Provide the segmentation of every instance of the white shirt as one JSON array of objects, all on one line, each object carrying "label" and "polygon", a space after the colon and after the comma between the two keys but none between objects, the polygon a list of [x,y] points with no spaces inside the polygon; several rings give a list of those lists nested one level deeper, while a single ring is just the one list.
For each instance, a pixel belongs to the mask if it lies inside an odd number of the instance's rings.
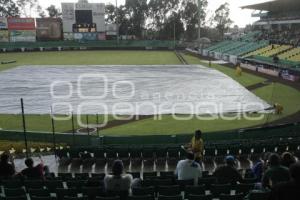
[{"label": "white shirt", "polygon": [[202,176],[202,170],[200,164],[196,162],[195,161],[186,159],[187,160],[182,160],[178,162],[175,172],[175,173],[178,177],[178,180],[191,180],[193,179],[195,184],[199,183],[198,182],[198,178],[201,178]]}]

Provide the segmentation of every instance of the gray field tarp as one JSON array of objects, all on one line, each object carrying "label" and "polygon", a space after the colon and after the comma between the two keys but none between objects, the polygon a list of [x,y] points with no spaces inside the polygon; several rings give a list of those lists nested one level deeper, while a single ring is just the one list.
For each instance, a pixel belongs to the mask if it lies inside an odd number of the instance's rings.
[{"label": "gray field tarp", "polygon": [[20,103],[20,98],[24,98],[25,106],[25,112],[28,114],[49,114],[51,105],[53,108],[53,112],[57,114],[68,114],[71,110],[75,113],[88,114],[129,114],[142,115],[165,114],[197,114],[239,112],[261,112],[270,107],[266,102],[253,94],[231,78],[216,70],[197,65],[191,66],[186,66],[174,65],[170,66],[163,65],[161,66],[23,66],[4,71],[0,73],[0,113],[15,114],[21,112]]}]

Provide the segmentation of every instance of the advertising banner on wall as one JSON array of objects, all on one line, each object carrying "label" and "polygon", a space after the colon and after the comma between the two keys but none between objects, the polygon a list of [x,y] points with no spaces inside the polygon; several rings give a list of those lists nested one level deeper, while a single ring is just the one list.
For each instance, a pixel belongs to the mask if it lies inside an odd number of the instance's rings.
[{"label": "advertising banner on wall", "polygon": [[296,75],[291,74],[289,70],[282,70],[280,73],[280,75],[283,79],[288,80],[294,82],[295,82],[299,81],[300,77]]},{"label": "advertising banner on wall", "polygon": [[9,18],[7,19],[8,23],[8,29],[11,30],[35,30],[35,22],[34,18]]},{"label": "advertising banner on wall", "polygon": [[104,33],[98,33],[97,35],[97,39],[100,40],[106,40],[106,34]]},{"label": "advertising banner on wall", "polygon": [[83,40],[89,41],[93,41],[97,40],[97,33],[84,33],[83,36]]},{"label": "advertising banner on wall", "polygon": [[69,41],[75,40],[74,39],[74,33],[64,33],[64,40]]},{"label": "advertising banner on wall", "polygon": [[7,29],[8,28],[7,23],[7,18],[0,17],[0,30]]},{"label": "advertising banner on wall", "polygon": [[37,30],[37,40],[42,41],[56,40],[60,40],[62,37],[62,32],[61,21],[60,19],[52,18],[38,18],[37,20],[36,18]]},{"label": "advertising banner on wall", "polygon": [[6,30],[0,30],[0,42],[9,42],[9,32]]},{"label": "advertising banner on wall", "polygon": [[97,33],[74,33],[74,38],[75,40],[88,41],[93,41],[97,40]]},{"label": "advertising banner on wall", "polygon": [[10,42],[35,42],[36,40],[36,31],[34,30],[13,30],[11,31],[10,32]]}]

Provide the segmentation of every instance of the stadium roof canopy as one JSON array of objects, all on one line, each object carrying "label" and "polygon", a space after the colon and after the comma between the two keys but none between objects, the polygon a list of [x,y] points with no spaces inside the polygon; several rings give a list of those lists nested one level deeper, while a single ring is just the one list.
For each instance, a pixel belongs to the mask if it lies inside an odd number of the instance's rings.
[{"label": "stadium roof canopy", "polygon": [[270,1],[263,3],[251,5],[240,7],[243,9],[249,9],[267,11],[276,12],[281,11],[279,12],[286,11],[295,11],[299,10],[300,13],[300,0],[273,0],[275,1]]}]

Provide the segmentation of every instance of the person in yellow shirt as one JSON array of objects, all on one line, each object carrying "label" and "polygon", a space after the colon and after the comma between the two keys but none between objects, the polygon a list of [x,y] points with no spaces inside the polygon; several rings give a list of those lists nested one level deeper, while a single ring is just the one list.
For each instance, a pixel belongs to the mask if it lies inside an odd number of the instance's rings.
[{"label": "person in yellow shirt", "polygon": [[278,103],[275,103],[274,105],[275,113],[278,115],[282,114],[284,109],[282,105]]},{"label": "person in yellow shirt", "polygon": [[237,64],[236,71],[236,76],[242,76],[242,69],[239,64],[238,66]]},{"label": "person in yellow shirt", "polygon": [[202,134],[201,130],[196,130],[194,135],[189,144],[184,147],[185,151],[190,152],[190,151],[194,153],[195,157],[195,161],[199,163],[201,163],[202,159],[203,159],[204,143],[202,138]]}]

